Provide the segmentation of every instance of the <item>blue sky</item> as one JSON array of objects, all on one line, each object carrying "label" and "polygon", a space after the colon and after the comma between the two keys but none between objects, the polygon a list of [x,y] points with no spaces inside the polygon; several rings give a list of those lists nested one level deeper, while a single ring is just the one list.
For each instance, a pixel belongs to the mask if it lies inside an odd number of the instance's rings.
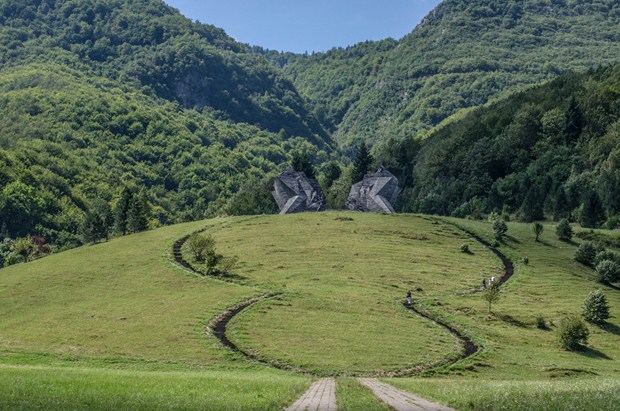
[{"label": "blue sky", "polygon": [[343,47],[367,40],[378,40],[390,37],[398,39],[409,33],[441,0],[163,0],[168,4],[178,9],[188,18],[221,27],[231,36],[241,42],[281,51],[305,52],[324,51],[334,47]]}]

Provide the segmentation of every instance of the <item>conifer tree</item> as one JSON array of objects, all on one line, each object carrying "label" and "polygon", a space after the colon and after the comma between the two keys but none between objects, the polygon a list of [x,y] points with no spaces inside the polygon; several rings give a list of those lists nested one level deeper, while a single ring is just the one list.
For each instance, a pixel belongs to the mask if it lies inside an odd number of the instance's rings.
[{"label": "conifer tree", "polygon": [[295,152],[291,162],[291,166],[295,171],[299,172],[303,172],[308,178],[312,179],[316,179],[316,173],[313,165],[310,159],[307,154],[303,153]]},{"label": "conifer tree", "polygon": [[120,197],[115,207],[114,212],[115,230],[118,235],[124,235],[128,232],[127,228],[128,214],[132,197],[134,196],[131,191],[128,187],[124,187],[121,192]]},{"label": "conifer tree", "polygon": [[568,144],[575,142],[579,137],[582,131],[584,124],[583,114],[579,105],[574,95],[570,99],[565,115],[562,135],[565,143]]},{"label": "conifer tree", "polygon": [[525,222],[532,222],[536,220],[541,220],[544,218],[543,207],[543,201],[540,194],[541,190],[536,186],[532,186],[529,190],[520,209],[521,213],[521,220]]},{"label": "conifer tree", "polygon": [[600,288],[589,293],[584,302],[582,313],[583,316],[586,321],[599,324],[605,322],[610,316],[608,303],[605,295]]},{"label": "conifer tree", "polygon": [[127,215],[127,231],[134,233],[143,231],[147,229],[151,211],[145,191],[141,190],[137,195],[133,195],[131,199]]},{"label": "conifer tree", "polygon": [[351,180],[353,184],[363,180],[364,176],[369,172],[373,161],[373,157],[372,157],[368,148],[364,142],[362,141],[359,146],[354,162],[351,176]]},{"label": "conifer tree", "polygon": [[580,221],[582,226],[588,228],[597,228],[605,219],[605,212],[600,198],[596,192],[591,190],[587,194],[585,198],[582,210],[580,217]]}]

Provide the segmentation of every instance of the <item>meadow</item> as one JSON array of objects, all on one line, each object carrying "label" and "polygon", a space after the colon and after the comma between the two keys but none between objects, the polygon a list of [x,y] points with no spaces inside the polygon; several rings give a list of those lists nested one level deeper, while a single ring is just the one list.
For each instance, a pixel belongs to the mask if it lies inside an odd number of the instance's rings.
[{"label": "meadow", "polygon": [[[553,224],[546,225],[541,242],[536,242],[530,224],[509,223],[508,237],[498,248],[515,262],[516,270],[490,314],[476,290],[484,277],[501,274],[502,265],[497,257],[457,226],[492,240],[490,223],[412,215],[385,215],[329,212],[303,215],[224,218],[167,227],[61,253],[40,260],[0,270],[0,409],[282,409],[299,397],[316,376],[336,376],[338,409],[388,409],[352,378],[359,375],[382,375],[386,382],[458,409],[614,409],[620,390],[618,291],[595,283],[593,270],[573,261],[578,239],[568,244],[556,239]],[[173,265],[170,254],[174,240],[204,227],[215,238],[218,252],[240,258],[232,279],[201,277]],[[584,352],[565,352],[556,347],[555,328],[564,314],[579,313],[584,296],[597,287],[604,287],[613,316],[604,327],[590,325],[590,343]],[[245,309],[228,324],[227,335],[236,345],[268,362],[289,364],[307,373],[278,370],[223,347],[215,337],[206,334],[206,324],[226,307],[268,292],[279,294]],[[463,345],[442,327],[403,308],[406,291],[413,290],[414,303],[461,330],[482,349],[471,357],[452,365],[433,366],[463,353]],[[387,378],[392,371],[419,370],[405,378]],[[537,328],[537,317],[543,317],[549,328]],[[469,244],[470,253],[461,253],[461,244]],[[600,231],[601,235],[613,236],[617,233]]]}]

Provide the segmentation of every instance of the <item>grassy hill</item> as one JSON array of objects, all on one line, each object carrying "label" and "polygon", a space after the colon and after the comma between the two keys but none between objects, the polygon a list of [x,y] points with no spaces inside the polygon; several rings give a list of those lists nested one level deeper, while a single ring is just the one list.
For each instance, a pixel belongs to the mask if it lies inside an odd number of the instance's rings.
[{"label": "grassy hill", "polygon": [[[289,404],[310,384],[310,377],[269,368],[222,347],[214,337],[205,335],[205,324],[228,306],[266,292],[281,293],[243,311],[229,323],[228,336],[243,349],[252,350],[267,362],[278,361],[318,373],[338,375],[338,405],[344,409],[381,409],[379,404],[347,376],[403,369],[457,356],[464,348],[446,329],[406,310],[402,305],[406,290],[414,290],[415,303],[461,329],[482,348],[478,354],[454,365],[427,369],[426,377],[396,378],[388,382],[460,409],[503,409],[492,401],[500,394],[507,400],[501,405],[511,409],[568,409],[577,396],[583,409],[612,409],[618,400],[617,339],[620,296],[612,287],[605,290],[614,316],[604,327],[590,325],[591,339],[585,352],[564,352],[555,345],[555,329],[564,315],[579,312],[586,294],[598,287],[592,270],[572,260],[577,244],[558,242],[549,223],[539,244],[534,240],[530,225],[509,222],[509,236],[499,249],[516,263],[516,275],[505,285],[503,296],[490,315],[480,295],[472,292],[483,279],[500,273],[500,260],[454,224],[491,238],[490,223],[407,215],[390,216],[352,213],[310,214],[217,219],[163,228],[57,254],[40,260],[0,270],[0,369],[0,404],[10,409],[31,404],[59,408],[198,408],[219,403],[222,408],[279,409]],[[170,253],[174,240],[203,226],[214,236],[220,253],[240,257],[234,282],[195,276],[171,264]],[[551,327],[546,331],[535,326],[539,315]],[[469,244],[472,254],[461,253],[460,245]],[[529,257],[529,265],[519,264],[523,256]]]}]

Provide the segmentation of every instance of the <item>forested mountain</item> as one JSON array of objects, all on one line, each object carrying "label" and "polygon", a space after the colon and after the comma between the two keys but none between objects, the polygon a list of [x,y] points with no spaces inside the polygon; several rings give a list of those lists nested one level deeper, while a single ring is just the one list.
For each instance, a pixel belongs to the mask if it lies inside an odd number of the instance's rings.
[{"label": "forested mountain", "polygon": [[439,128],[422,141],[411,138],[399,143],[391,142],[378,159],[397,172],[407,186],[401,198],[402,210],[446,215],[479,217],[494,210],[506,213],[515,213],[519,219],[527,222],[546,218],[568,218],[587,227],[597,227],[606,222],[610,229],[620,225],[620,65],[591,71],[585,74],[568,74],[541,86],[517,93],[502,101],[471,111],[461,119]]},{"label": "forested mountain", "polygon": [[510,91],[551,79],[568,70],[582,71],[592,67],[616,63],[620,57],[620,2],[616,0],[445,0],[409,35],[398,41],[367,42],[355,46],[307,56],[287,53],[262,52],[276,65],[283,68],[293,81],[302,95],[312,104],[314,113],[344,146],[350,147],[357,138],[376,143],[413,136],[430,129],[461,109],[481,105]]},{"label": "forested mountain", "polygon": [[255,185],[265,176],[285,167],[294,151],[304,152],[323,163],[334,150],[329,136],[309,112],[292,84],[275,68],[215,27],[192,22],[158,0],[0,0],[0,255],[4,239],[36,234],[59,246],[71,246],[81,243],[80,227],[88,210],[117,206],[126,187],[151,205],[151,225],[199,219],[225,210],[230,197],[243,186]]},{"label": "forested mountain", "polygon": [[100,76],[132,84],[147,93],[178,102],[186,108],[209,109],[218,117],[256,125],[269,131],[278,132],[283,129],[288,136],[301,136],[323,145],[327,135],[314,118],[308,114],[301,99],[292,84],[264,60],[248,53],[245,46],[236,42],[225,34],[223,30],[207,25],[192,22],[159,0],[0,0],[0,63],[3,67],[20,65],[25,63],[54,61],[81,70],[88,70]]}]

